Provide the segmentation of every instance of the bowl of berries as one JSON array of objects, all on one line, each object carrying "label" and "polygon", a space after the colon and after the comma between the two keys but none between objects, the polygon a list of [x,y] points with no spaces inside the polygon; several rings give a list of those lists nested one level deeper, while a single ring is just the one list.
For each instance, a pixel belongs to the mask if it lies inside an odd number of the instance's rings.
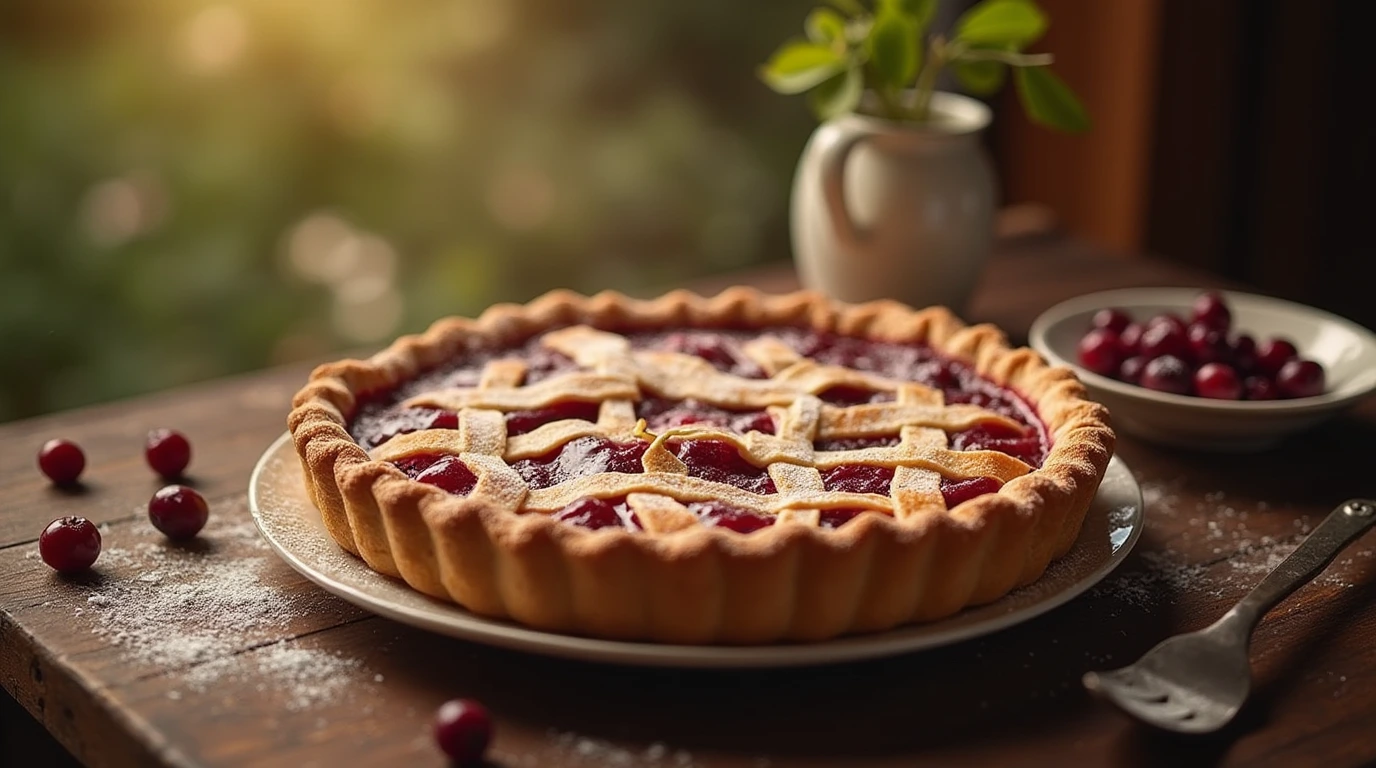
[{"label": "bowl of berries", "polygon": [[1030,344],[1053,364],[1073,367],[1094,398],[1109,407],[1116,429],[1158,443],[1210,450],[1256,450],[1329,418],[1376,389],[1376,336],[1360,325],[1324,311],[1278,299],[1243,293],[1180,288],[1144,288],[1108,291],[1078,297],[1052,307],[1036,319],[1030,333]]}]

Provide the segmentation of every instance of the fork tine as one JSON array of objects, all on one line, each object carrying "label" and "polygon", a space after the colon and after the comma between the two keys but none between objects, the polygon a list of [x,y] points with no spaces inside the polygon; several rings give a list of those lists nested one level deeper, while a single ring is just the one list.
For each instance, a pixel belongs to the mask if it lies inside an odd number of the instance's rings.
[{"label": "fork tine", "polygon": [[1190,725],[1196,723],[1199,713],[1195,707],[1186,703],[1180,693],[1133,666],[1105,672],[1088,672],[1084,678],[1086,687],[1102,696],[1129,714],[1145,721],[1170,730],[1183,731],[1200,730]]},{"label": "fork tine", "polygon": [[1148,702],[1132,699],[1115,699],[1114,702],[1126,711],[1142,719],[1164,727],[1173,727],[1176,722],[1194,718],[1197,714],[1194,709],[1174,699],[1169,698],[1160,702]]},{"label": "fork tine", "polygon": [[1143,675],[1141,671],[1133,666],[1102,672],[1088,672],[1084,677],[1084,684],[1091,689],[1117,696],[1126,697],[1146,702],[1155,702],[1164,701],[1167,697],[1167,693],[1158,683]]}]

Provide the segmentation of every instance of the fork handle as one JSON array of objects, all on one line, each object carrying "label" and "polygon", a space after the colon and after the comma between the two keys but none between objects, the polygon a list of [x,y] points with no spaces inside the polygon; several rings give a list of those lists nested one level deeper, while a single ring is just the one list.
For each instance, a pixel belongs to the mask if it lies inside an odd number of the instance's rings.
[{"label": "fork handle", "polygon": [[1283,561],[1264,578],[1261,583],[1246,596],[1220,620],[1219,624],[1232,624],[1248,635],[1263,615],[1282,600],[1323,571],[1349,543],[1376,524],[1376,501],[1356,499],[1346,502],[1334,509],[1322,523]]}]

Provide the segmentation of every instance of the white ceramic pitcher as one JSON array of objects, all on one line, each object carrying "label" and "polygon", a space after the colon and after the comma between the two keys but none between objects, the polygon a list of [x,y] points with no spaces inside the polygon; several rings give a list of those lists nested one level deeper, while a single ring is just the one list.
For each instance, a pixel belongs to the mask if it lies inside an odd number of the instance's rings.
[{"label": "white ceramic pitcher", "polygon": [[922,125],[904,124],[863,114],[847,114],[819,125],[801,156],[792,191],[791,226],[795,259],[803,285],[847,302],[890,297],[913,306],[945,305],[960,313],[967,303],[991,248],[995,208],[995,178],[979,136],[990,121],[990,109],[974,99],[950,93],[935,93],[931,101],[932,121]]}]

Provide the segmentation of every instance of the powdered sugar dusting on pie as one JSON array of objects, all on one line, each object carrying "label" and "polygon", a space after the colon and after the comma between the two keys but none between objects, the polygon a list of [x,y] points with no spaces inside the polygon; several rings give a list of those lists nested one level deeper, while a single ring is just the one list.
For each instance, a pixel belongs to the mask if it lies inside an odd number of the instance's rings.
[{"label": "powdered sugar dusting on pie", "polygon": [[583,527],[670,530],[696,520],[745,533],[772,525],[786,512],[790,521],[827,528],[841,527],[866,510],[903,517],[950,507],[987,492],[1041,464],[1049,447],[1045,425],[1019,396],[976,375],[969,366],[940,357],[927,346],[869,341],[784,327],[765,333],[723,330],[676,330],[620,334],[577,325],[543,334],[512,350],[481,350],[366,403],[351,424],[351,434],[377,458],[390,460],[410,477],[466,496],[478,486],[474,452],[501,458],[514,472],[497,467],[499,485],[524,490],[514,512],[542,512]]}]

